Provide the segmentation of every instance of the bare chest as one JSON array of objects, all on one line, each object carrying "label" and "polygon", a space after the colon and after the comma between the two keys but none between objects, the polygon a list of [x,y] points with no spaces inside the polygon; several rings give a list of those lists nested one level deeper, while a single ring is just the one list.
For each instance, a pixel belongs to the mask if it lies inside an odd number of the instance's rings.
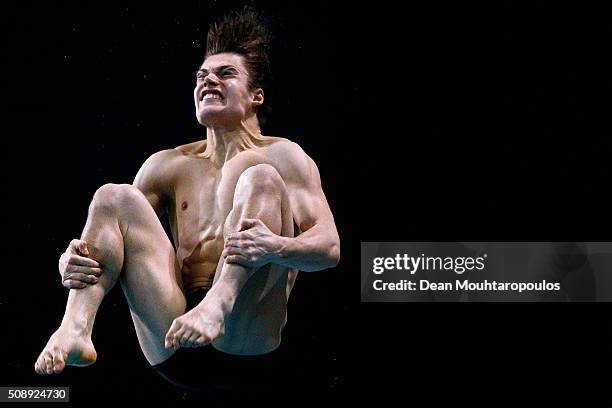
[{"label": "bare chest", "polygon": [[270,163],[264,154],[246,151],[237,155],[220,168],[214,167],[208,160],[195,157],[186,157],[174,187],[174,201],[169,205],[170,222],[177,249],[179,260],[192,257],[196,260],[208,260],[212,262],[219,259],[223,246],[223,229],[225,221],[232,208],[236,185],[240,176],[247,168],[260,163]]}]

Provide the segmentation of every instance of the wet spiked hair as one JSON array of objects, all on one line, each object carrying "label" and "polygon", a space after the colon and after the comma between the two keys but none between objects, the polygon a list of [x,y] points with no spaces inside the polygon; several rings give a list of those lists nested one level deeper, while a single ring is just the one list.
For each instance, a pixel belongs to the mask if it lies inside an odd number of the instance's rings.
[{"label": "wet spiked hair", "polygon": [[[250,92],[260,88],[267,90],[271,74],[269,57],[268,53],[270,39],[270,35],[266,25],[259,14],[252,7],[246,6],[241,9],[232,12],[210,26],[208,32],[205,59],[213,55],[221,53],[234,53],[242,56],[249,75],[248,84]],[[260,123],[264,123],[269,113],[269,104],[265,103],[256,111]]]}]

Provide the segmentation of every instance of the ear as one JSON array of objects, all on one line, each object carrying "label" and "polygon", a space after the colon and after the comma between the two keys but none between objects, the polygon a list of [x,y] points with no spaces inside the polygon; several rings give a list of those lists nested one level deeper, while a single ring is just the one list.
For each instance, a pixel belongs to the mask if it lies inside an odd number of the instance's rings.
[{"label": "ear", "polygon": [[255,90],[252,102],[252,107],[254,108],[258,107],[262,105],[264,101],[264,94],[263,89],[259,88]]}]

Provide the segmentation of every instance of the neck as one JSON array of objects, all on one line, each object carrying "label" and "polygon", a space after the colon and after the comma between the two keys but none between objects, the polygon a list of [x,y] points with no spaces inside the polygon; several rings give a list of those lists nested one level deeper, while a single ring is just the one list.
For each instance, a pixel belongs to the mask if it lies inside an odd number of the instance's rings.
[{"label": "neck", "polygon": [[234,127],[227,127],[215,126],[207,127],[207,145],[203,156],[211,159],[212,162],[221,165],[229,160],[237,154],[242,151],[253,148],[258,146],[258,142],[262,140],[258,121],[256,115],[254,115],[244,120]]}]

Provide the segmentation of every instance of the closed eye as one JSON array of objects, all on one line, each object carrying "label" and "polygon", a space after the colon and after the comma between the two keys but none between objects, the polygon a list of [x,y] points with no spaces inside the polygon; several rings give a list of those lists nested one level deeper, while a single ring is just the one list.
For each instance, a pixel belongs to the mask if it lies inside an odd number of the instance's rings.
[{"label": "closed eye", "polygon": [[234,70],[225,70],[220,73],[221,76],[232,76],[237,74],[238,73]]},{"label": "closed eye", "polygon": [[[216,74],[220,77],[225,77],[234,76],[238,75],[238,71],[234,68],[225,67],[221,67],[220,69],[216,71]],[[208,71],[204,69],[201,69],[196,72],[196,79],[199,80],[203,79],[208,75]],[[214,69],[213,72],[215,72]]]}]

